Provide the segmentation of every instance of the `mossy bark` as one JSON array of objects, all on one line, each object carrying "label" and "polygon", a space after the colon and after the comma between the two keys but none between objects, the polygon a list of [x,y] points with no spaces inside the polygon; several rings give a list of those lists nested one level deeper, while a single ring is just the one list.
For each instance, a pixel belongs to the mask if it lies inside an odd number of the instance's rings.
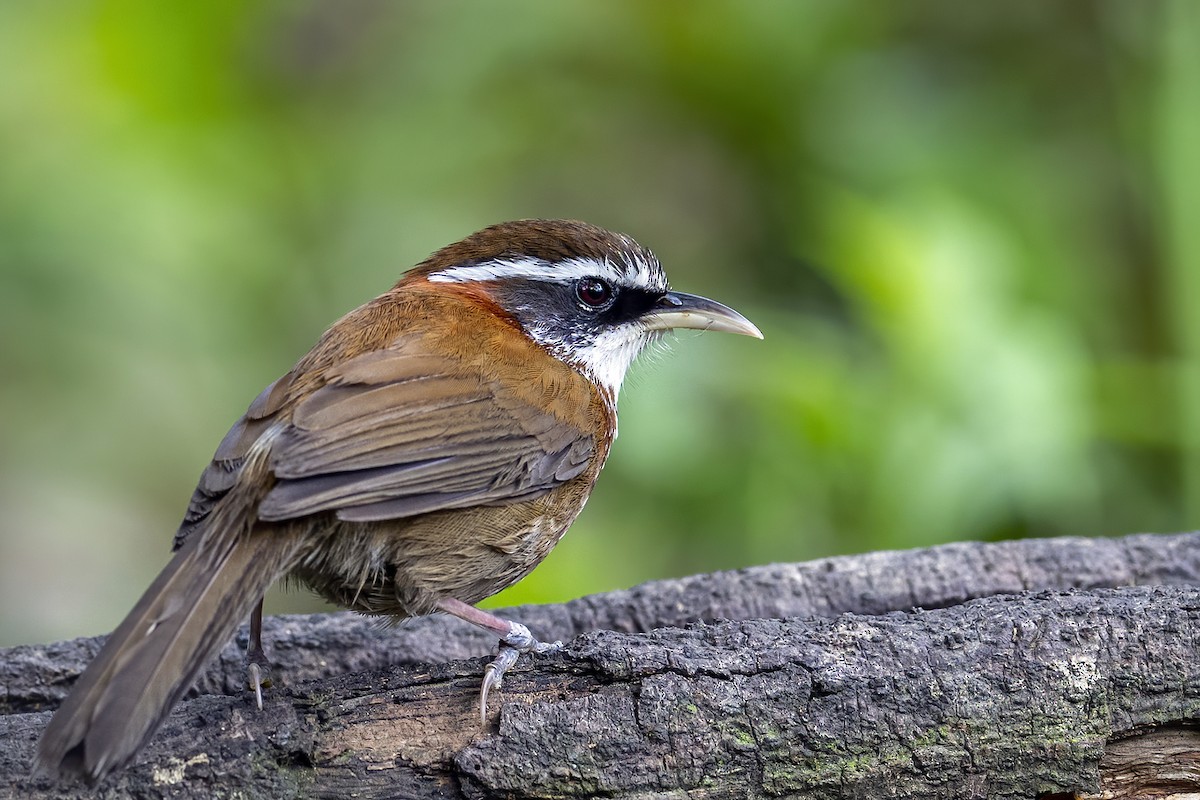
[{"label": "mossy bark", "polygon": [[[487,637],[438,617],[383,632],[345,614],[274,620],[269,631],[281,681],[261,715],[238,689],[243,673],[238,652],[230,649],[200,684],[206,692],[180,705],[134,767],[97,787],[105,797],[583,797],[587,796],[1006,797],[1138,796],[1200,790],[1200,679],[1200,534],[1100,540],[1073,539],[965,545],[767,567],[659,583],[555,606],[513,611],[545,638],[571,639],[561,653],[522,660],[493,699],[485,726],[478,719],[477,695],[483,659],[460,660],[488,650]],[[27,766],[48,713],[32,709],[54,704],[94,642],[7,651],[7,715],[0,717],[0,797],[76,797],[81,786],[27,777]]]}]

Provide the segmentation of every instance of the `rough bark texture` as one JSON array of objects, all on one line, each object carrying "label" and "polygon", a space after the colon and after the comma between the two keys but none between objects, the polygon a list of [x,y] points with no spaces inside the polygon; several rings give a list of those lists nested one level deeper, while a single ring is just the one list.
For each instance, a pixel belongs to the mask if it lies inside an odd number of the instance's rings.
[{"label": "rough bark texture", "polygon": [[[282,684],[259,715],[238,688],[244,678],[240,650],[229,648],[199,684],[204,694],[180,705],[134,767],[96,787],[102,797],[549,797],[669,795],[843,797],[1185,797],[1200,785],[1200,667],[1200,533],[1105,540],[1067,539],[961,545],[764,567],[656,583],[558,605],[511,611],[544,638],[571,640],[561,653],[521,661],[495,698],[481,730],[476,702],[483,659],[489,637],[455,621],[431,617],[389,630],[348,615],[278,618],[269,625],[269,643]],[[0,797],[75,797],[82,787],[27,777],[28,764],[47,715],[98,645],[94,639],[13,649],[0,656],[5,716],[0,716]]]}]

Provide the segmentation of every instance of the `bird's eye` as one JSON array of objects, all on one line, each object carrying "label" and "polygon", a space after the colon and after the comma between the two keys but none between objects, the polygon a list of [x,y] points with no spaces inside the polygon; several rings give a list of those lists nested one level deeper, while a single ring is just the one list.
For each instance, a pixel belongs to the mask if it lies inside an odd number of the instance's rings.
[{"label": "bird's eye", "polygon": [[576,283],[575,292],[581,303],[590,308],[597,309],[602,308],[612,301],[614,294],[612,286],[601,278],[590,277],[581,279]]}]

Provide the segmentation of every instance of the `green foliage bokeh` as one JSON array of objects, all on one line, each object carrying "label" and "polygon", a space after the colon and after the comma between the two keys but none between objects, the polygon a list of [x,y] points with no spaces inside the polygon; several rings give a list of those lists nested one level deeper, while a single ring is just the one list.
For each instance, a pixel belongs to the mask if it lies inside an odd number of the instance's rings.
[{"label": "green foliage bokeh", "polygon": [[[195,479],[230,423],[342,313],[390,286],[400,272],[435,249],[493,221],[542,216],[581,218],[629,233],[657,251],[677,287],[730,303],[760,324],[766,341],[686,333],[636,367],[622,394],[621,436],[589,507],[548,563],[496,602],[554,601],[655,578],[752,564],[965,539],[1189,529],[1200,506],[1200,4],[1177,2],[784,2],[511,2],[327,0],[185,3],[0,1],[0,644],[95,633],[112,628],[162,564]],[[272,598],[271,611],[316,607],[310,597]]]}]

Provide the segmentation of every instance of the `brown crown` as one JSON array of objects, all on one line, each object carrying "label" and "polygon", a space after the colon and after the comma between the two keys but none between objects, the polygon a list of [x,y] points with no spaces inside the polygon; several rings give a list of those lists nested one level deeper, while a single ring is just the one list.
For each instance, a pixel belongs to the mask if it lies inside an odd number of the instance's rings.
[{"label": "brown crown", "polygon": [[480,230],[460,241],[442,248],[417,265],[409,274],[425,274],[455,266],[467,266],[499,259],[532,258],[554,263],[581,258],[602,261],[606,258],[629,263],[636,259],[654,263],[654,254],[629,237],[582,221],[533,219],[499,223]]}]

